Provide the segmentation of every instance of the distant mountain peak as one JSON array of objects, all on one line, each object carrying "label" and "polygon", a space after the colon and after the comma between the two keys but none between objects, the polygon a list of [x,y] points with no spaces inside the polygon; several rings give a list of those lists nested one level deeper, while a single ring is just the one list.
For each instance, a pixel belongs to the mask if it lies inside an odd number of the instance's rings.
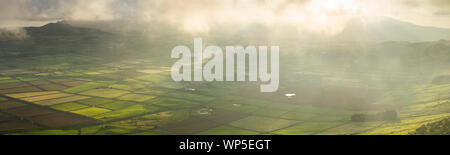
[{"label": "distant mountain peak", "polygon": [[64,36],[79,35],[100,34],[104,34],[106,33],[99,30],[86,28],[76,27],[75,27],[63,21],[60,22],[52,23],[50,23],[45,25],[41,27],[29,27],[25,28],[30,35],[33,36]]},{"label": "distant mountain peak", "polygon": [[54,23],[49,23],[41,27],[42,28],[57,28],[66,27],[70,27],[72,26],[68,24],[63,22],[58,22]]}]

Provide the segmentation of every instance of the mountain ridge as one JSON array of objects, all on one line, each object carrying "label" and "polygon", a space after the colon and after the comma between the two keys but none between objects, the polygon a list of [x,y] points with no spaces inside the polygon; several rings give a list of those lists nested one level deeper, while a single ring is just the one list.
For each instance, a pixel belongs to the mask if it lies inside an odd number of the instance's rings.
[{"label": "mountain ridge", "polygon": [[446,28],[442,28],[426,26],[422,26],[407,22],[401,21],[391,18],[386,18],[386,17],[376,21],[369,21],[358,18],[354,18],[349,21],[343,31],[335,36],[334,39],[342,41],[349,41],[372,42],[379,42],[396,41],[419,42],[425,42],[443,40],[450,40],[450,29]]}]

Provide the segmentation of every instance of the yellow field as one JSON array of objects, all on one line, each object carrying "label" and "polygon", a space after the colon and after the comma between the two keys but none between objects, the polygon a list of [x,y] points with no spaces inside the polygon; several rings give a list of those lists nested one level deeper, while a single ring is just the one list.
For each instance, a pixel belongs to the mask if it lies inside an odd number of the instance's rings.
[{"label": "yellow field", "polygon": [[90,98],[90,97],[83,96],[79,96],[75,95],[75,96],[66,97],[64,98],[60,98],[49,100],[42,101],[36,102],[34,103],[41,105],[50,106],[48,105],[53,105],[57,104],[70,102],[82,100]]}]

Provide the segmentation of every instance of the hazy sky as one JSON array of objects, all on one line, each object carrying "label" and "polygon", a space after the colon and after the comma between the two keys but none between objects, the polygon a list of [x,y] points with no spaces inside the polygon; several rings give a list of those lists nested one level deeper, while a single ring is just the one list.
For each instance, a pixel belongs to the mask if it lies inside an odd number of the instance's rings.
[{"label": "hazy sky", "polygon": [[37,25],[50,21],[61,20],[81,20],[86,21],[109,20],[133,20],[145,22],[165,22],[177,25],[188,31],[207,31],[212,24],[231,23],[241,23],[258,22],[268,24],[293,24],[304,30],[333,32],[341,30],[342,26],[351,18],[374,19],[381,16],[385,16],[422,25],[450,28],[450,0],[0,0],[0,27],[5,27]]}]

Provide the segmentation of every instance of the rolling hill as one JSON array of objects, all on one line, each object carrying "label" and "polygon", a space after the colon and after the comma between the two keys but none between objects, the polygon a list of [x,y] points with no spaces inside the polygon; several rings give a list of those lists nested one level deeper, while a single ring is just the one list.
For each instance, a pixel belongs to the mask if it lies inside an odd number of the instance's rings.
[{"label": "rolling hill", "polygon": [[117,37],[112,33],[105,32],[94,29],[75,27],[61,22],[57,23],[50,23],[41,27],[29,27],[21,28],[27,36],[20,39],[0,39],[0,56],[23,56],[47,54],[60,53],[82,53],[86,54],[101,53],[107,51],[111,51],[117,42]]},{"label": "rolling hill", "polygon": [[431,27],[421,26],[406,22],[400,21],[390,18],[383,18],[376,20],[371,21],[360,19],[354,18],[348,22],[346,27],[340,34],[336,35],[334,39],[341,41],[375,42],[398,41],[419,42],[435,41],[443,39],[448,40],[450,39],[450,29]]}]

